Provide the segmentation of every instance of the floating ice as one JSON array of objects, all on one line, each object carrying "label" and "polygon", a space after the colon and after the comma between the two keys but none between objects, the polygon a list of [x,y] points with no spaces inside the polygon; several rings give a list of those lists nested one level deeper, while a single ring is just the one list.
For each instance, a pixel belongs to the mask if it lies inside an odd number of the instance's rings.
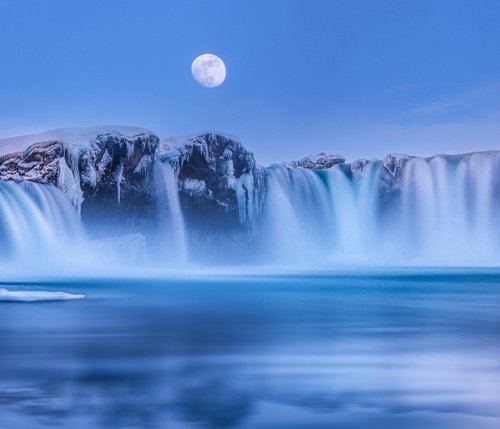
[{"label": "floating ice", "polygon": [[64,301],[69,300],[82,299],[86,296],[82,294],[73,294],[59,291],[53,292],[46,291],[28,290],[16,290],[14,291],[0,288],[0,301],[28,302],[47,301]]}]

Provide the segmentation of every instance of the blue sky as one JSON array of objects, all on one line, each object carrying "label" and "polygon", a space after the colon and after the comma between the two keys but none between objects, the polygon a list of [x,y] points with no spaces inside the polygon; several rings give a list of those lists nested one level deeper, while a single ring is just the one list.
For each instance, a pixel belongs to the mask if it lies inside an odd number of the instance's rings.
[{"label": "blue sky", "polygon": [[[127,124],[151,128],[165,138],[205,130],[220,130],[240,137],[262,163],[291,159],[322,151],[344,154],[348,159],[380,157],[389,152],[405,152],[422,155],[500,148],[500,1],[492,0],[153,0],[0,0],[0,138],[59,127],[105,124]],[[189,70],[193,59],[206,51],[224,58],[228,75],[225,83],[217,89],[204,89],[193,80]]]}]

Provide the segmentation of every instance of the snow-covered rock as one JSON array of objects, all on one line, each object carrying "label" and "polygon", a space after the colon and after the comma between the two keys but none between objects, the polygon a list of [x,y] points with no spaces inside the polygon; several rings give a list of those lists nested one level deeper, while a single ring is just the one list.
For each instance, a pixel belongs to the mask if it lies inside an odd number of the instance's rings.
[{"label": "snow-covered rock", "polygon": [[354,174],[362,174],[368,162],[366,159],[360,159],[353,161],[351,164],[351,172]]},{"label": "snow-covered rock", "polygon": [[410,158],[410,156],[406,154],[400,154],[395,153],[386,155],[383,161],[383,164],[386,170],[396,179],[400,178],[403,170],[406,163]]},{"label": "snow-covered rock", "polygon": [[73,151],[84,149],[89,146],[98,135],[114,134],[118,134],[126,138],[131,138],[136,135],[145,134],[153,134],[150,130],[144,128],[129,126],[102,125],[94,127],[82,127],[62,128],[39,133],[0,139],[0,156],[17,152],[22,152],[31,145],[42,142],[59,141],[64,141],[67,148]]},{"label": "snow-covered rock", "polygon": [[316,155],[310,155],[305,157],[298,161],[285,162],[283,165],[291,167],[300,167],[310,169],[327,169],[333,167],[334,165],[341,164],[345,163],[345,159],[343,156],[339,155],[326,154],[324,151]]},{"label": "snow-covered rock", "polygon": [[249,216],[249,212],[253,210],[254,195],[255,187],[263,186],[263,175],[262,167],[257,166],[253,154],[245,149],[241,142],[237,138],[221,133],[206,132],[185,137],[161,141],[157,153],[157,158],[163,162],[169,162],[178,173],[181,204],[187,217],[198,224],[205,224],[217,218],[223,222],[225,227],[229,223],[235,226]]},{"label": "snow-covered rock", "polygon": [[179,187],[181,191],[185,193],[191,197],[203,197],[206,193],[206,181],[202,180],[190,178],[187,178],[179,182]]},{"label": "snow-covered rock", "polygon": [[[122,182],[127,179],[133,184],[134,176],[141,176],[148,161],[155,152],[159,139],[149,131],[138,128],[126,127],[103,127],[101,128],[89,128],[63,129],[30,136],[0,140],[0,176],[0,180],[29,181],[55,185],[65,193],[70,201],[80,210],[81,205],[85,199],[95,195],[103,189],[114,188],[115,200],[120,200],[123,189]],[[18,149],[11,153],[4,153],[6,149]]]}]

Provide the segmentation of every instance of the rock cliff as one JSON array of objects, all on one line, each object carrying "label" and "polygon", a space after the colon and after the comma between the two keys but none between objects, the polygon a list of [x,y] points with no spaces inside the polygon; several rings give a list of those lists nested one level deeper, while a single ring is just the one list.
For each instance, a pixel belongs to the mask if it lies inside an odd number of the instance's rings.
[{"label": "rock cliff", "polygon": [[[35,142],[17,151],[0,155],[0,180],[29,181],[54,185],[63,191],[71,202],[82,213],[82,219],[96,236],[111,232],[118,234],[131,230],[140,230],[148,227],[155,219],[155,191],[154,162],[169,163],[177,172],[180,200],[186,220],[196,226],[229,227],[237,228],[245,223],[249,211],[254,210],[253,205],[255,188],[263,185],[265,177],[263,168],[257,166],[253,154],[246,150],[236,138],[218,133],[202,133],[180,139],[162,140],[149,130],[135,129],[123,131],[118,127],[114,129],[107,127],[104,131],[93,129],[74,139],[72,129],[63,133],[55,131],[57,138],[39,142],[35,136],[30,140]],[[20,139],[20,147],[27,139]],[[10,139],[8,146],[15,147]]]}]

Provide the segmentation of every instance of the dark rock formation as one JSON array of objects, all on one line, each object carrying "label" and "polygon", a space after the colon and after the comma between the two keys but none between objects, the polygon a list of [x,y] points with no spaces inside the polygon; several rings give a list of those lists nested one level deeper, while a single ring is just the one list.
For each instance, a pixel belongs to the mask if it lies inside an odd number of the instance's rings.
[{"label": "dark rock formation", "polygon": [[126,137],[118,133],[98,135],[86,150],[80,154],[79,162],[80,182],[83,194],[82,217],[83,222],[89,226],[91,231],[98,236],[113,230],[116,234],[122,234],[131,231],[140,231],[150,226],[154,221],[155,208],[154,195],[154,187],[152,177],[152,167],[155,154],[159,144],[159,138],[153,134],[142,134]]},{"label": "dark rock formation", "polygon": [[264,175],[263,169],[257,166],[253,154],[245,149],[239,140],[223,134],[213,133],[204,133],[179,140],[172,139],[163,141],[158,152],[158,157],[161,161],[170,163],[178,172],[179,187],[181,203],[185,215],[189,222],[201,226],[208,226],[215,227],[218,223],[226,229],[229,225],[238,229],[251,207],[251,203],[254,199],[253,191],[263,187]]}]

